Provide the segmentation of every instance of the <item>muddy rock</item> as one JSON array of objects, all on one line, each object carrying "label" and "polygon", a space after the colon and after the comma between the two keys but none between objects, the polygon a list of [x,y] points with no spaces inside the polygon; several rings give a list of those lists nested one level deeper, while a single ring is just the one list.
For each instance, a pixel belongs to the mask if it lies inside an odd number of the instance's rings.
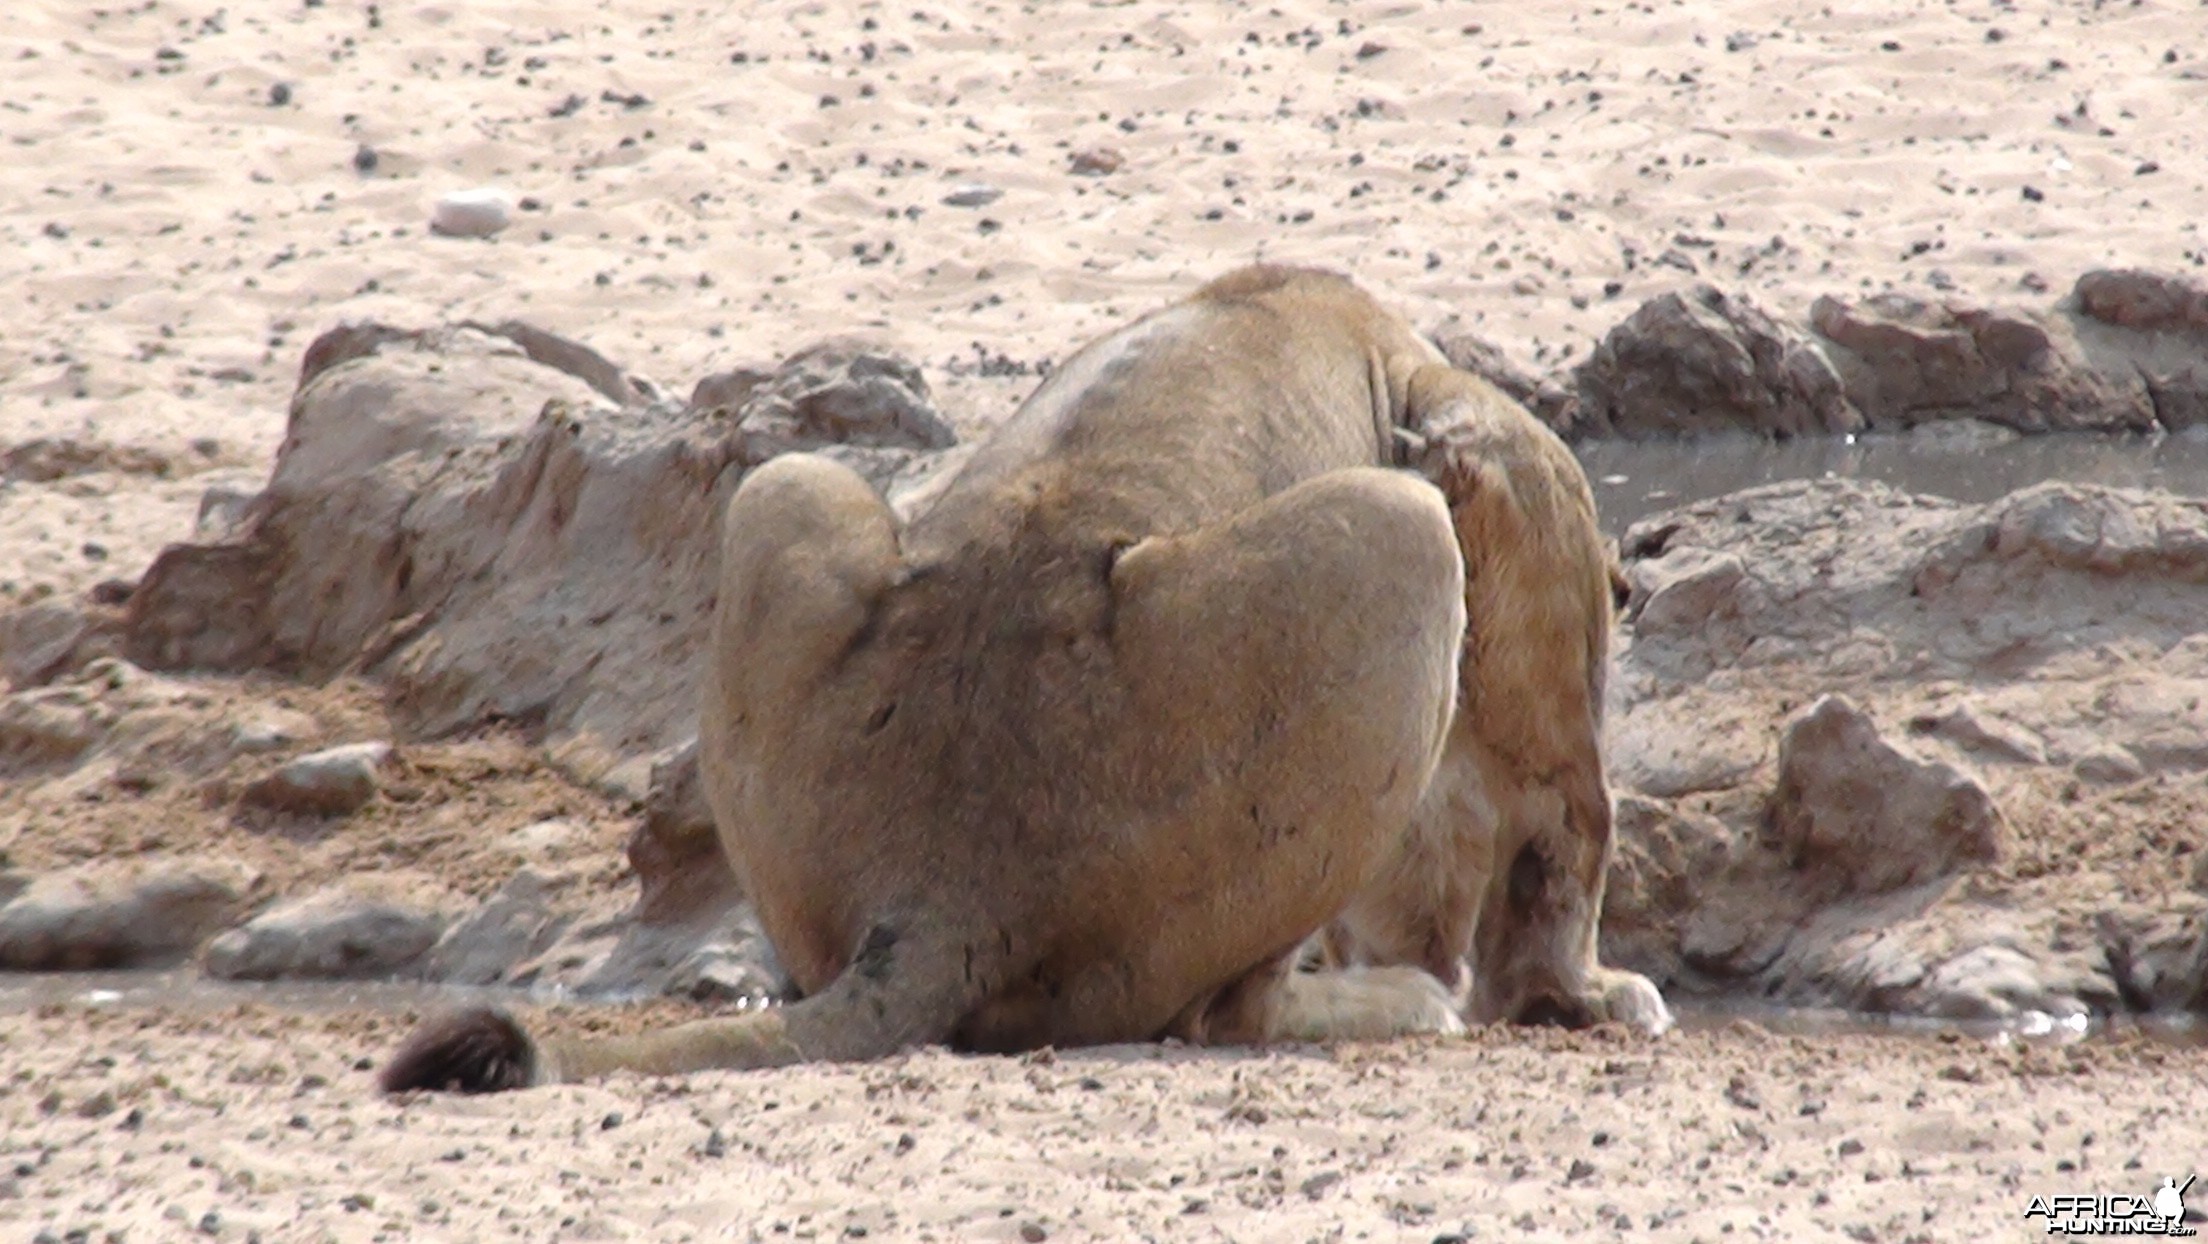
[{"label": "muddy rock", "polygon": [[1771,823],[1789,867],[1798,874],[1826,872],[1839,894],[1878,894],[1998,860],[2006,827],[1987,789],[1949,763],[1912,756],[1901,743],[1882,734],[1868,714],[1845,696],[1827,695],[1786,725],[1779,744],[1776,788],[1770,806]]},{"label": "muddy rock", "polygon": [[100,863],[15,880],[13,893],[0,908],[0,967],[9,970],[88,970],[166,966],[192,954],[203,941],[232,922],[247,902],[255,878],[245,869],[173,862],[146,864]]},{"label": "muddy rock", "polygon": [[515,982],[518,965],[551,949],[575,918],[575,913],[562,907],[562,896],[572,888],[569,879],[523,867],[487,902],[455,921],[432,946],[419,964],[419,973],[425,980],[472,986]]},{"label": "muddy rock", "polygon": [[1646,302],[1604,338],[1577,372],[1578,416],[1569,429],[1573,434],[1641,439],[1735,432],[1781,437],[1852,432],[1867,426],[1817,340],[1774,319],[1743,297],[1701,285]]},{"label": "muddy rock", "polygon": [[96,660],[120,655],[122,611],[93,601],[45,600],[0,613],[0,684],[19,689],[45,685]]},{"label": "muddy rock", "polygon": [[1611,685],[1607,756],[1620,802],[1606,951],[1681,993],[1746,991],[1785,1002],[1963,1018],[2199,1006],[2194,896],[2179,891],[2204,850],[2194,827],[2208,802],[2208,500],[2069,484],[2043,484],[1982,505],[1958,504],[1840,480],[1760,488],[1650,517],[1620,541],[1630,596]]},{"label": "muddy rock", "polygon": [[696,742],[691,740],[654,765],[643,818],[627,844],[626,853],[639,884],[639,918],[651,923],[680,923],[730,907],[743,896],[722,848],[700,777]]},{"label": "muddy rock", "polygon": [[2099,919],[2097,932],[2105,946],[2116,985],[2132,1009],[2149,1012],[2208,1012],[2208,903],[2193,901],[2169,911],[2143,914],[2126,912],[2106,913]]},{"label": "muddy rock", "polygon": [[1427,331],[1427,336],[1453,367],[1479,375],[1525,407],[1552,428],[1569,434],[1577,429],[1579,396],[1554,378],[1538,377],[1515,362],[1499,347],[1467,326],[1461,317],[1453,315]]},{"label": "muddy rock", "polygon": [[214,938],[205,948],[200,965],[209,977],[232,980],[341,979],[386,976],[415,962],[437,942],[442,922],[437,916],[400,903],[380,900],[339,885],[281,904]]},{"label": "muddy rock", "polygon": [[932,405],[928,385],[916,366],[886,351],[855,341],[830,341],[795,354],[747,394],[737,416],[743,454],[748,463],[761,462],[780,453],[838,445],[907,451],[942,450],[956,443],[956,434]]},{"label": "muddy rock", "polygon": [[316,680],[353,672],[380,679],[404,728],[437,735],[492,718],[541,726],[568,768],[587,781],[690,736],[722,507],[746,467],[789,448],[813,448],[845,459],[896,498],[930,477],[931,449],[955,440],[914,367],[882,352],[834,345],[800,353],[747,393],[735,414],[646,398],[657,389],[575,343],[518,324],[412,333],[359,325],[336,331],[311,347],[272,477],[239,536],[221,543],[173,546],[159,557],[131,596],[124,625],[132,659],[161,669],[272,670]]},{"label": "muddy rock", "polygon": [[379,788],[379,769],[391,760],[392,748],[388,742],[376,741],[344,745],[301,756],[247,787],[243,795],[247,801],[279,811],[301,815],[342,816],[355,811],[373,798]]}]

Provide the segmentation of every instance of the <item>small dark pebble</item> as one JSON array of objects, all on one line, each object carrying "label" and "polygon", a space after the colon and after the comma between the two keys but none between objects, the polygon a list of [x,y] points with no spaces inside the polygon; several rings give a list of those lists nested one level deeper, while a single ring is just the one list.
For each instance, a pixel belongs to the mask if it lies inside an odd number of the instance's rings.
[{"label": "small dark pebble", "polygon": [[268,93],[268,101],[273,106],[282,107],[291,103],[293,99],[293,88],[289,83],[279,82],[270,86]]},{"label": "small dark pebble", "polygon": [[374,173],[380,162],[380,156],[373,147],[363,144],[357,147],[352,160],[353,167],[360,173],[365,174]]},{"label": "small dark pebble", "polygon": [[624,1121],[624,1116],[619,1110],[605,1114],[600,1125],[602,1130],[611,1130],[620,1126]]},{"label": "small dark pebble", "polygon": [[2021,189],[2022,198],[2030,202],[2042,202],[2045,197],[2044,192],[2036,187],[2028,185]]}]

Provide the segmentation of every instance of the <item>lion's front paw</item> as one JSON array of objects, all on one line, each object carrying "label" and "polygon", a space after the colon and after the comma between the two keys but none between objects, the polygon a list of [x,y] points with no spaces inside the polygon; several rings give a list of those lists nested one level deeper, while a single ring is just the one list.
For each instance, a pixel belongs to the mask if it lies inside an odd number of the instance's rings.
[{"label": "lion's front paw", "polygon": [[1661,1034],[1674,1026],[1675,1020],[1670,1009],[1653,983],[1642,975],[1621,969],[1597,968],[1589,978],[1591,1008],[1597,1020],[1625,1024],[1651,1035]]}]

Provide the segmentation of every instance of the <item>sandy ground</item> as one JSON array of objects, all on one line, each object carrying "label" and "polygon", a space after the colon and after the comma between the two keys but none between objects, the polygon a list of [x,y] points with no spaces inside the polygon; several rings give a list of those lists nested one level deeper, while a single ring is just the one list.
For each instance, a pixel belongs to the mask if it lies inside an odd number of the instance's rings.
[{"label": "sandy ground", "polygon": [[[2034,1195],[2149,1192],[2200,1163],[2208,1049],[2132,1043],[2037,1047],[1876,1035],[1781,1036],[1745,1023],[1652,1041],[1615,1033],[1490,1032],[1459,1043],[1249,1053],[1132,1047],[983,1060],[926,1051],[868,1067],[602,1083],[489,1098],[374,1098],[359,1055],[387,1047],[403,1017],[232,1009],[212,1014],[58,1008],[0,1018],[0,1056],[15,1071],[0,1088],[0,1233],[138,1239],[208,1235],[269,1240],[694,1239],[1148,1240],[1723,1239],[1898,1241],[2021,1239],[2045,1233],[2023,1217]],[[634,1022],[660,1009],[563,1019]]]},{"label": "sandy ground", "polygon": [[[1346,266],[1425,321],[1460,312],[1527,366],[1569,363],[1643,298],[1705,278],[1797,315],[1816,294],[1879,291],[2043,302],[2094,265],[2193,271],[2208,263],[2208,10],[2187,0],[2103,4],[1905,0],[1818,7],[1767,1],[1459,5],[1293,0],[1262,7],[1048,3],[414,3],[23,0],[0,14],[0,455],[0,607],[136,576],[163,542],[188,536],[208,489],[251,492],[269,464],[302,347],[337,321],[528,317],[674,387],[841,332],[869,330],[921,359],[963,427],[985,425],[1030,386],[1033,365],[1235,263],[1259,257]],[[403,1015],[59,1009],[0,1015],[0,1234],[9,1238],[446,1239],[520,1238],[1399,1239],[1608,1236],[1884,1240],[2022,1237],[2030,1194],[2133,1192],[2207,1166],[2208,1055],[2150,1045],[2029,1050],[1884,1037],[1776,1037],[1747,1028],[1643,1041],[1495,1032],[1462,1044],[1266,1055],[1117,1050],[1016,1062],[917,1055],[885,1066],[569,1088],[498,1100],[378,1101],[354,1061],[390,1047]],[[482,882],[455,832],[574,815],[609,855],[619,820],[488,740],[425,756],[416,775],[431,807],[359,839],[269,855],[303,871],[348,867],[390,844],[468,893]],[[195,826],[188,790],[57,842],[34,816],[6,828],[18,866],[270,832],[267,826]],[[434,237],[425,226],[438,194],[489,184],[525,202],[494,240]],[[343,691],[301,701],[332,732],[355,719]],[[980,207],[943,202],[977,182],[1002,194]],[[562,1022],[638,1023],[629,1011]]]}]

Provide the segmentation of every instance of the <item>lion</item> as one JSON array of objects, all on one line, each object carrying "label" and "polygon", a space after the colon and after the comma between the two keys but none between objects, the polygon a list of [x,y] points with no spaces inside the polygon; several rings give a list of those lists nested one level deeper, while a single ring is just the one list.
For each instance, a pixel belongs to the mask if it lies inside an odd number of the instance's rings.
[{"label": "lion", "polygon": [[[1463,1032],[1466,1020],[1669,1025],[1665,1002],[1647,979],[1597,963],[1597,926],[1613,827],[1599,744],[1614,569],[1583,471],[1557,436],[1481,378],[1452,368],[1430,343],[1343,275],[1258,265],[1236,271],[1084,348],[1057,369],[908,524],[855,472],[820,455],[785,454],[753,470],[727,505],[700,727],[701,769],[724,850],[802,1000],[618,1038],[539,1040],[494,1008],[432,1018],[387,1063],[383,1089],[499,1090],[633,1071],[658,1074],[874,1059],[920,1043],[988,1053],[1162,1039],[1224,1044],[1366,1040]],[[1306,971],[1305,945],[1324,945],[1323,967]]]}]

